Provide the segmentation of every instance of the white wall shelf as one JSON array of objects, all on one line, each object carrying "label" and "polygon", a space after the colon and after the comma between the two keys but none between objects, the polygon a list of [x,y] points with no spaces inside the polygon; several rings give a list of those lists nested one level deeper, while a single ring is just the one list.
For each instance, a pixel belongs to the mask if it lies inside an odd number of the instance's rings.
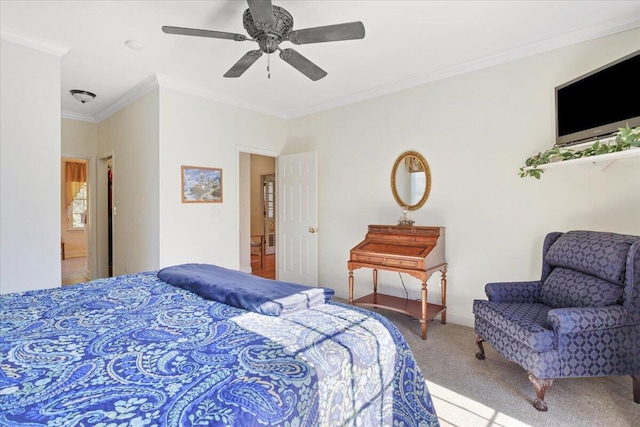
[{"label": "white wall shelf", "polygon": [[[591,163],[597,170],[602,171],[608,167],[612,162],[618,159],[635,157],[640,156],[640,148],[635,147],[626,150],[594,156],[585,157],[562,161],[553,162],[537,166],[537,169],[545,170],[567,165],[570,164],[584,164]],[[534,167],[525,167],[524,170],[530,170]]]}]

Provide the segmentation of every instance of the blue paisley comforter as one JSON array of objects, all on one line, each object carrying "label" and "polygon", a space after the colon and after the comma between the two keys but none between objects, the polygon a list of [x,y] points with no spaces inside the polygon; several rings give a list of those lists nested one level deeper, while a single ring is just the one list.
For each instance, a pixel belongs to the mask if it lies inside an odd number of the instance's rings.
[{"label": "blue paisley comforter", "polygon": [[406,343],[395,326],[374,313],[336,303],[322,304],[315,308],[279,317],[265,316],[201,298],[190,292],[170,285],[158,279],[155,273],[141,273],[61,288],[0,296],[0,425],[59,426],[314,426],[373,425],[430,426],[438,423],[425,382]]}]

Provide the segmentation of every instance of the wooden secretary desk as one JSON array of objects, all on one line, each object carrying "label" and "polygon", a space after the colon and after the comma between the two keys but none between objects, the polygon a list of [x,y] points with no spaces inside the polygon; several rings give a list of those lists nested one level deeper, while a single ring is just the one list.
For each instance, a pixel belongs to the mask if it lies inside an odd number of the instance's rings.
[{"label": "wooden secretary desk", "polygon": [[[366,238],[351,250],[348,263],[349,277],[349,304],[354,305],[389,309],[410,315],[420,320],[422,340],[427,338],[427,322],[440,314],[442,323],[446,324],[446,281],[447,265],[445,258],[444,227],[369,225]],[[417,301],[378,293],[377,284],[378,269],[406,273],[421,280],[421,300]],[[360,268],[373,268],[373,292],[355,300],[353,299],[354,287],[353,271]],[[442,301],[440,305],[427,303],[427,281],[436,270],[441,272]]]}]

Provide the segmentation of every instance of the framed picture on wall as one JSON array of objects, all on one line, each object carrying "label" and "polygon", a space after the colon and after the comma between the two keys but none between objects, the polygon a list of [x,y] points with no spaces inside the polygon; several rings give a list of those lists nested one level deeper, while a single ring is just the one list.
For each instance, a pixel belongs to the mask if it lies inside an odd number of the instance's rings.
[{"label": "framed picture on wall", "polygon": [[182,166],[182,203],[222,203],[223,199],[222,174],[222,169],[216,168],[199,167],[193,166]]}]

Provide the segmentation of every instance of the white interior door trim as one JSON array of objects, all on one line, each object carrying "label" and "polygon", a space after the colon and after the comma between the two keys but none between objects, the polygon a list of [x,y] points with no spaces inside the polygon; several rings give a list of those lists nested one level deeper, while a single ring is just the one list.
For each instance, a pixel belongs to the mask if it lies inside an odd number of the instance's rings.
[{"label": "white interior door trim", "polygon": [[[109,268],[108,263],[108,238],[107,197],[107,180],[106,176],[108,159],[111,158],[114,171],[114,181],[112,187],[112,195],[115,196],[115,178],[117,173],[115,155],[114,149],[97,156],[96,177],[96,185],[98,190],[96,205],[96,228],[97,250],[96,252],[97,262],[96,274],[100,277],[108,277]],[[116,251],[116,241],[112,237],[112,252],[115,257]],[[116,228],[115,217],[112,223],[112,230]],[[115,206],[115,200],[113,202]]]}]

